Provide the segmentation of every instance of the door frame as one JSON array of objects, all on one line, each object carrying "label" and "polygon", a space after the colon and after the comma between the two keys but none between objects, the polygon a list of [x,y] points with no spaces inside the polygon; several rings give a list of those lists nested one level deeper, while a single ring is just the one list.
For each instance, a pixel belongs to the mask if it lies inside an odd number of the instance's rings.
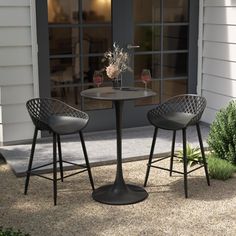
[{"label": "door frame", "polygon": [[[51,97],[50,84],[49,50],[48,18],[47,7],[47,0],[42,0],[36,2],[37,37],[38,41],[38,62],[39,84],[39,97]],[[133,16],[132,5],[134,0],[126,1],[128,0],[113,0],[111,5],[113,29],[112,34],[113,42],[117,42],[121,47],[126,49],[127,43],[133,43],[133,37],[133,26]],[[193,0],[189,0],[189,11],[188,60],[188,93],[196,93],[197,89],[197,68],[198,44],[198,27],[199,5],[199,1]],[[124,106],[124,113],[129,113],[130,115],[125,117],[123,124],[123,127],[131,127],[149,125],[146,116],[147,111],[156,105],[151,105],[135,107],[134,102],[130,102],[126,102]],[[115,119],[111,119],[114,115],[113,109],[106,109],[104,110],[85,111],[91,116],[90,125],[85,129],[90,131],[112,129],[115,127]],[[124,73],[123,80],[126,86],[132,85],[134,81],[129,75],[130,71],[126,73]],[[120,16],[125,14],[129,15],[130,20],[124,19],[126,18]],[[96,124],[99,119],[99,128]],[[113,30],[118,29],[120,30]]]}]

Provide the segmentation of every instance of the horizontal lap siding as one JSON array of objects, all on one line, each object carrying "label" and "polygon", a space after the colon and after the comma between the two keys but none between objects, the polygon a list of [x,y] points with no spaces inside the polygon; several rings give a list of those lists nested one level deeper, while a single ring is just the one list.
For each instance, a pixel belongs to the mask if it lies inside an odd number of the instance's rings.
[{"label": "horizontal lap siding", "polygon": [[217,112],[228,104],[231,100],[236,98],[236,0],[204,0],[203,13],[203,19],[202,54],[202,64],[201,83],[202,95],[207,98],[207,107],[204,113],[202,120],[208,123],[212,123]]},{"label": "horizontal lap siding", "polygon": [[5,47],[14,46],[12,47],[19,46],[31,46],[31,34],[30,27],[26,26],[21,26],[23,27],[0,27],[0,35],[1,35],[0,39],[0,43],[1,47],[7,46]]},{"label": "horizontal lap siding", "polygon": [[18,7],[0,6],[0,26],[5,27],[25,26],[29,26],[30,28],[30,7],[28,6]]},{"label": "horizontal lap siding", "polygon": [[34,96],[33,73],[32,42],[31,13],[30,0],[0,0],[0,92],[0,104],[1,108],[0,111],[1,116],[0,133],[0,143],[14,142],[18,140],[31,139],[33,127],[25,107],[26,101]]},{"label": "horizontal lap siding", "polygon": [[19,7],[25,6],[29,6],[30,4],[30,0],[0,0],[0,7],[5,6],[14,6],[12,7],[21,6]]},{"label": "horizontal lap siding", "polygon": [[212,7],[219,6],[231,6],[229,7],[234,6],[236,6],[236,0],[205,0],[205,1],[204,5],[207,6],[214,6]]},{"label": "horizontal lap siding", "polygon": [[231,43],[235,43],[236,41],[236,25],[218,25],[206,24],[204,27],[204,36],[203,40],[206,41],[214,42]]}]

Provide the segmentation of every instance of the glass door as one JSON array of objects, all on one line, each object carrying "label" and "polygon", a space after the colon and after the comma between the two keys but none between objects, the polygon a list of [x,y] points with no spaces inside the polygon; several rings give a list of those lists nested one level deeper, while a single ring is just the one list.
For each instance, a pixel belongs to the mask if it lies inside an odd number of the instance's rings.
[{"label": "glass door", "polygon": [[[148,87],[157,92],[157,96],[133,102],[125,102],[123,127],[129,127],[148,124],[146,118],[146,112],[154,106],[171,96],[189,91],[189,35],[190,21],[189,12],[191,0],[43,0],[37,2],[37,7],[39,47],[40,81],[40,90],[43,95],[47,94],[52,97],[60,99],[72,105],[89,113],[91,118],[89,128],[93,130],[111,129],[115,127],[115,118],[111,102],[99,101],[81,98],[80,91],[86,89],[92,88],[96,86],[93,82],[93,74],[95,70],[102,70],[106,66],[102,61],[104,52],[111,49],[114,41],[130,54],[130,65],[134,71],[123,73],[123,85],[145,87],[141,80],[141,70],[149,69],[153,79],[148,83]],[[111,81],[103,71],[104,80],[101,86],[112,86]],[[45,24],[45,8],[47,21]],[[49,30],[45,32],[45,26]],[[47,47],[45,41],[49,42]],[[47,65],[49,65],[47,76]]]},{"label": "glass door", "polygon": [[151,97],[126,104],[125,118],[124,123],[127,128],[133,125],[143,125],[146,120],[146,112],[158,104],[172,96],[183,93],[189,92],[189,54],[189,35],[190,19],[189,15],[190,5],[190,0],[138,0],[128,1],[113,1],[115,6],[114,11],[113,25],[118,29],[114,33],[114,40],[119,42],[130,53],[132,60],[133,74],[127,72],[124,79],[124,83],[141,87],[145,86],[141,79],[141,72],[145,69],[150,70],[152,79],[147,86],[158,94],[154,97]]},{"label": "glass door", "polygon": [[152,81],[147,85],[152,89],[156,91],[158,95],[156,97],[137,102],[136,105],[140,106],[160,103],[170,97],[182,93],[187,93],[188,89],[188,43],[189,21],[189,0],[133,0],[134,24],[133,30],[134,44],[141,46],[134,51],[134,74],[135,84],[138,85],[143,86],[140,80],[141,69],[150,69],[152,76]]}]

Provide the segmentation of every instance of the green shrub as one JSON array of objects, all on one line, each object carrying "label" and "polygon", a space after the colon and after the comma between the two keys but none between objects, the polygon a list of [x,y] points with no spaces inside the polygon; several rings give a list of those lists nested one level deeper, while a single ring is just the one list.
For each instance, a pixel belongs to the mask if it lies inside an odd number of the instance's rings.
[{"label": "green shrub", "polygon": [[227,107],[223,109],[220,110],[216,115],[216,117],[214,121],[210,127],[210,130],[207,142],[208,142],[210,148],[215,154],[218,158],[224,159],[234,164],[236,164],[236,103],[235,101],[231,101]]},{"label": "green shrub", "polygon": [[20,230],[15,231],[11,228],[2,229],[4,228],[0,226],[0,236],[29,236],[29,234],[22,233]]},{"label": "green shrub", "polygon": [[[199,147],[191,147],[191,146],[188,142],[186,146],[187,163],[190,167],[191,167],[197,164],[202,163],[202,157],[201,152]],[[183,160],[183,151],[181,150],[179,151],[177,151],[176,156],[178,159],[178,160],[182,162]]]},{"label": "green shrub", "polygon": [[210,154],[209,156],[208,154],[208,166],[209,174],[212,178],[221,180],[225,180],[231,177],[232,177],[233,173],[236,171],[236,167],[231,163],[226,160],[221,159],[217,157],[216,158],[214,154]]}]

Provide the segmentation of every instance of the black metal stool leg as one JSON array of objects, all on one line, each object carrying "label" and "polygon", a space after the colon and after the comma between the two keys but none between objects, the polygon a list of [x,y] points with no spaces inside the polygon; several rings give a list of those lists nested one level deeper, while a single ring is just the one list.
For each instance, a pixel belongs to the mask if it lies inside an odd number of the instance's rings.
[{"label": "black metal stool leg", "polygon": [[183,158],[184,174],[184,185],[185,197],[188,198],[188,194],[187,181],[187,160],[186,145],[186,129],[182,129],[183,137]]},{"label": "black metal stool leg", "polygon": [[27,174],[25,184],[24,194],[26,195],[27,193],[29,182],[30,177],[31,173],[32,163],[33,163],[33,159],[35,148],[36,142],[38,131],[37,127],[36,129],[35,127],[34,133],[33,140],[31,148],[31,152],[28,166]]},{"label": "black metal stool leg", "polygon": [[172,176],[173,164],[174,153],[175,145],[176,134],[176,130],[173,131],[172,146],[171,152],[170,167],[170,176]]},{"label": "black metal stool leg", "polygon": [[93,191],[95,189],[94,186],[93,178],[92,175],[90,166],[89,162],[86,148],[82,132],[80,131],[79,133],[82,146],[83,151],[86,164],[87,168],[90,181]]},{"label": "black metal stool leg", "polygon": [[205,155],[203,144],[201,134],[199,123],[196,124],[198,136],[201,152],[202,154],[203,163],[204,165],[205,173],[206,177],[208,186],[210,186],[210,180],[208,172],[207,164],[206,160]]},{"label": "black metal stool leg", "polygon": [[158,129],[156,126],[154,132],[153,137],[152,144],[150,152],[149,160],[147,166],[146,174],[144,183],[144,187],[146,187],[150,171],[151,164],[152,162],[153,154],[155,146],[157,134]]},{"label": "black metal stool leg", "polygon": [[57,136],[54,132],[53,135],[53,182],[54,198],[54,205],[57,205]]},{"label": "black metal stool leg", "polygon": [[59,163],[60,167],[60,172],[61,180],[63,183],[64,178],[63,177],[63,166],[62,155],[61,146],[60,135],[57,135],[58,150]]}]

